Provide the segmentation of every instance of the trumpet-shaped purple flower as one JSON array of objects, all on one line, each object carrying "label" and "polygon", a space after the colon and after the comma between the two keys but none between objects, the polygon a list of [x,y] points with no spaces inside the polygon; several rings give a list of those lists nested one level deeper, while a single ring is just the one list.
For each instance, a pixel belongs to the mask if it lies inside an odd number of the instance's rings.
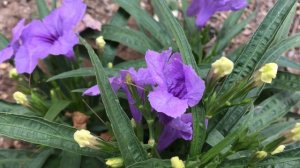
[{"label": "trumpet-shaped purple flower", "polygon": [[186,108],[194,106],[201,100],[205,87],[204,82],[196,73],[191,66],[183,64],[181,59],[181,55],[177,53],[172,54],[171,49],[159,53],[152,51],[147,51],[146,56],[147,69],[153,81],[154,85],[154,90],[148,94],[149,101],[152,107],[158,112],[163,113],[170,117],[175,118],[179,117],[186,112]]},{"label": "trumpet-shaped purple flower", "polygon": [[192,140],[193,131],[192,126],[192,114],[190,113],[186,114],[184,114],[179,117],[175,118],[167,117],[169,116],[164,116],[164,114],[160,115],[160,120],[164,126],[164,128],[159,138],[157,147],[158,151],[162,151],[165,149],[177,139]]},{"label": "trumpet-shaped purple flower", "polygon": [[19,39],[22,33],[24,28],[25,28],[24,23],[25,25],[25,19],[23,19],[19,21],[17,25],[13,28],[12,32],[13,36],[13,38],[6,48],[2,49],[0,52],[0,63],[1,63],[11,58],[13,58],[12,57],[18,49],[20,45],[20,43]]},{"label": "trumpet-shaped purple flower", "polygon": [[[42,20],[34,20],[29,24],[25,28],[19,27],[17,32],[16,39],[14,38],[11,43],[15,41],[21,41],[22,45],[16,50],[14,50],[15,56],[15,63],[18,73],[31,73],[37,65],[39,59],[43,59],[50,54],[55,55],[64,55],[69,58],[73,58],[73,46],[77,44],[79,41],[77,36],[73,30],[76,25],[81,19],[85,13],[86,5],[80,0],[64,0],[62,6],[58,8],[53,11],[47,16]],[[6,53],[3,60],[12,57],[11,50],[7,49],[3,51]],[[0,61],[2,60],[0,57]]]},{"label": "trumpet-shaped purple flower", "polygon": [[[125,93],[127,97],[129,103],[129,107],[131,111],[133,117],[137,122],[141,122],[142,118],[141,114],[137,107],[136,108],[136,103],[130,91],[129,90],[128,85],[132,85],[136,88],[141,100],[143,100],[145,92],[144,91],[144,87],[146,83],[150,82],[149,75],[146,69],[142,68],[141,68],[137,71],[136,71],[132,68],[131,68],[127,70],[121,70],[120,75],[120,77],[113,77],[109,79],[111,85],[114,91],[116,92],[121,88]],[[101,94],[99,89],[97,85],[96,85],[84,91],[83,95],[95,96]],[[132,83],[127,83],[126,78],[129,74],[132,81]]]},{"label": "trumpet-shaped purple flower", "polygon": [[193,0],[187,10],[187,15],[190,16],[196,16],[196,26],[200,28],[204,27],[206,23],[214,13],[221,11],[230,11],[228,10],[236,11],[241,9],[247,6],[247,0]]}]

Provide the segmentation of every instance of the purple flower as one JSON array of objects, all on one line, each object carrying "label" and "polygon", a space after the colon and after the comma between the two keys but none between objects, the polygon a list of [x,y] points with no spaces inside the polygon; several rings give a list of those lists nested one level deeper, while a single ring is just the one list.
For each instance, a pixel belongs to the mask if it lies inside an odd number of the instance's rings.
[{"label": "purple flower", "polygon": [[[132,68],[127,69],[129,70],[121,70],[120,73],[120,77],[113,77],[109,79],[111,85],[114,91],[116,92],[121,88],[125,93],[127,97],[129,104],[130,110],[134,119],[138,122],[141,122],[142,118],[141,114],[137,107],[136,108],[136,103],[130,91],[129,90],[128,85],[131,85],[136,88],[138,93],[141,100],[144,101],[145,94],[144,87],[146,83],[150,82],[149,76],[147,70],[143,68],[141,68],[137,71],[136,71]],[[84,91],[83,95],[95,96],[101,94],[99,89],[97,85],[96,85]],[[130,75],[132,82],[133,83],[127,83],[126,79],[127,75]]]},{"label": "purple flower", "polygon": [[[72,58],[74,54],[73,51],[73,46],[77,44],[79,41],[77,36],[73,30],[76,25],[81,19],[85,13],[86,5],[80,0],[64,0],[62,6],[58,8],[53,11],[47,16],[42,20],[34,20],[24,28],[18,28],[17,35],[13,34],[16,36],[17,41],[22,41],[22,45],[17,50],[14,50],[15,54],[15,63],[18,73],[31,73],[38,64],[38,60],[46,58],[49,54],[56,55],[64,55],[69,58]],[[5,59],[12,57],[11,51],[7,49],[3,51],[8,54],[6,54]],[[14,42],[14,39],[11,41]]]},{"label": "purple flower", "polygon": [[192,140],[193,131],[192,126],[192,114],[190,113],[186,114],[184,114],[179,117],[175,118],[167,117],[169,116],[160,115],[160,120],[164,126],[164,128],[159,138],[157,147],[158,151],[162,151],[165,149],[177,139]]},{"label": "purple flower", "polygon": [[13,38],[6,48],[2,49],[0,52],[0,63],[1,63],[11,58],[13,58],[12,57],[18,49],[20,45],[20,43],[19,39],[22,33],[24,28],[25,28],[24,23],[25,25],[25,19],[23,19],[19,21],[17,25],[13,28],[12,32],[13,36]]},{"label": "purple flower", "polygon": [[[172,118],[165,115],[161,113],[160,115],[159,113],[159,120],[164,126],[164,128],[159,138],[157,147],[158,151],[162,151],[172,144],[175,140],[180,139],[188,140],[188,141],[192,140],[193,133],[192,122],[192,114],[190,113],[184,114],[179,117],[175,118]],[[205,122],[206,128],[208,124],[208,120],[206,118]]]},{"label": "purple flower", "polygon": [[163,113],[170,117],[175,118],[179,117],[186,112],[186,108],[194,106],[201,100],[205,87],[204,82],[196,73],[191,66],[183,64],[181,59],[181,55],[177,53],[172,54],[171,49],[161,52],[163,53],[158,53],[154,51],[147,51],[146,56],[147,69],[151,77],[154,88],[154,90],[150,92],[148,96],[151,106],[158,112]]},{"label": "purple flower", "polygon": [[204,27],[206,23],[214,13],[221,11],[230,11],[228,10],[236,11],[241,9],[247,6],[247,0],[193,0],[187,10],[187,15],[190,16],[196,16],[196,26],[200,28]]}]

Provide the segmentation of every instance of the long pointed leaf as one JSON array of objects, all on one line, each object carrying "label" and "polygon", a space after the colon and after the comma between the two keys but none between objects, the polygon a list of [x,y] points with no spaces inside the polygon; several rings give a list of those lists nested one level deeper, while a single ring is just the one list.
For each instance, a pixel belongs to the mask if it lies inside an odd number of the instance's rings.
[{"label": "long pointed leaf", "polygon": [[81,43],[87,48],[88,52],[93,64],[96,74],[97,82],[99,87],[101,91],[101,97],[106,110],[106,113],[111,123],[111,126],[118,143],[122,156],[126,165],[128,166],[135,163],[146,160],[147,156],[145,151],[138,140],[132,128],[129,118],[123,110],[116,95],[112,89],[109,83],[107,76],[101,63],[98,57],[94,51],[91,47],[84,39],[80,38]]}]

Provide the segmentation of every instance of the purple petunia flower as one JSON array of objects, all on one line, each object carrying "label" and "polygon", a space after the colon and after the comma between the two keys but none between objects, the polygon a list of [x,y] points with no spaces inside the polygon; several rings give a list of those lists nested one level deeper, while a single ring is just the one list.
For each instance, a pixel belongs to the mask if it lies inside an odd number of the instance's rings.
[{"label": "purple petunia flower", "polygon": [[179,117],[175,118],[173,118],[166,116],[163,114],[159,115],[160,120],[164,126],[164,128],[159,138],[157,146],[158,151],[162,151],[165,149],[177,139],[192,140],[193,131],[192,126],[192,114],[190,113],[186,114],[184,114]]},{"label": "purple petunia flower", "polygon": [[[15,63],[18,73],[31,73],[38,64],[38,60],[46,58],[49,54],[56,55],[64,55],[69,58],[73,58],[73,46],[77,44],[79,41],[77,36],[73,30],[77,23],[80,21],[84,14],[86,9],[86,5],[80,0],[64,0],[62,6],[58,8],[53,11],[47,16],[42,20],[34,20],[24,28],[19,28],[18,32],[16,36],[17,41],[21,41],[22,45],[18,48],[14,48],[15,58]],[[0,61],[5,60],[11,58],[13,54],[10,50],[7,49],[3,51],[6,53],[4,57],[0,55]],[[13,43],[14,39],[10,42]]]},{"label": "purple petunia flower", "polygon": [[198,76],[191,66],[183,64],[181,59],[181,55],[177,53],[172,54],[171,49],[159,53],[152,51],[147,51],[146,56],[147,69],[152,79],[155,84],[154,90],[148,94],[149,101],[152,107],[158,112],[163,113],[170,117],[175,118],[179,117],[187,111],[185,110],[189,107],[195,106],[202,98],[205,87],[204,81]]},{"label": "purple petunia flower", "polygon": [[[137,71],[136,71],[132,68],[127,69],[129,70],[121,70],[120,73],[120,77],[113,77],[109,79],[109,81],[114,91],[116,92],[121,88],[125,93],[127,97],[129,104],[130,109],[133,117],[137,122],[141,122],[142,118],[140,111],[138,109],[135,104],[136,103],[130,92],[128,88],[128,85],[134,85],[134,87],[136,87],[138,93],[141,100],[143,100],[145,96],[144,95],[145,93],[144,88],[145,84],[150,82],[151,84],[147,70],[143,68],[141,68]],[[95,96],[101,94],[99,89],[97,85],[96,85],[84,91],[83,95]],[[133,83],[126,83],[126,75],[130,75],[132,82]]]},{"label": "purple petunia flower", "polygon": [[19,39],[22,33],[24,28],[25,28],[24,23],[25,25],[25,19],[23,19],[19,21],[17,25],[13,28],[12,33],[13,31],[13,38],[6,48],[2,49],[0,52],[0,63],[1,63],[11,58],[19,48],[20,44],[20,43]]},{"label": "purple petunia flower", "polygon": [[214,13],[221,11],[230,11],[228,10],[236,11],[246,7],[247,5],[247,0],[193,0],[187,10],[187,15],[190,16],[196,16],[196,26],[200,28],[204,27],[206,23]]}]

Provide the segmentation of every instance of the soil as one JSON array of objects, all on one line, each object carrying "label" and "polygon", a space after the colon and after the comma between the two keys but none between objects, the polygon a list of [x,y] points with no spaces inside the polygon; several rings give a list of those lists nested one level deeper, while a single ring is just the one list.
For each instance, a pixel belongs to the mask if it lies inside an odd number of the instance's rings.
[{"label": "soil", "polygon": [[[35,3],[36,0],[0,0],[0,33],[11,39],[11,30],[21,18],[25,18],[28,20],[31,18],[36,18],[38,15]],[[87,14],[78,29],[81,30],[86,27],[101,28],[101,25],[107,22],[113,14],[119,7],[111,0],[83,0],[87,5]],[[241,44],[247,42],[263,19],[267,12],[274,4],[276,0],[252,0],[253,3],[247,8],[248,13],[254,10],[255,3],[258,11],[257,15],[237,38],[232,41],[232,45],[228,48],[232,49]],[[0,66],[0,99],[11,101],[13,101],[11,94],[15,91],[15,82],[8,77],[8,73],[13,67],[6,63],[2,63]],[[119,46],[118,52],[121,57],[125,59],[135,59],[142,56],[124,46]],[[211,20],[209,24],[216,28],[220,28],[224,19],[228,16],[228,13],[217,13]],[[296,15],[291,31],[291,34],[298,32],[300,32],[300,6],[298,1],[297,17]],[[19,143],[9,140],[7,142],[0,137],[0,148],[2,147],[6,148],[13,147],[18,148]],[[289,51],[286,55],[290,58],[300,62],[300,54],[299,49]],[[149,11],[152,10],[148,0],[142,0],[141,6]],[[134,25],[134,21],[131,20],[129,25]],[[51,5],[51,0],[46,0],[49,5]],[[289,69],[291,71],[300,73],[300,72]]]}]

